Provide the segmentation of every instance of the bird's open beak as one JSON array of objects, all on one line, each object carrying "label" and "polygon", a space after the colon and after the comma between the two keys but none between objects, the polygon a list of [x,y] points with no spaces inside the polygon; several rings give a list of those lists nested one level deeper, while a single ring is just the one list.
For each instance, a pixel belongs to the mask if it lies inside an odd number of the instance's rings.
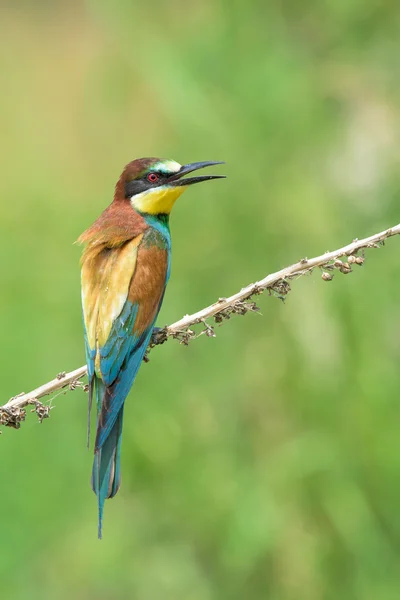
[{"label": "bird's open beak", "polygon": [[180,170],[168,179],[168,186],[187,186],[196,183],[209,180],[221,178],[225,178],[225,176],[219,175],[209,175],[185,178],[183,178],[185,175],[192,172],[206,167],[221,164],[225,164],[222,162],[207,161],[203,162],[192,163],[182,166]]}]

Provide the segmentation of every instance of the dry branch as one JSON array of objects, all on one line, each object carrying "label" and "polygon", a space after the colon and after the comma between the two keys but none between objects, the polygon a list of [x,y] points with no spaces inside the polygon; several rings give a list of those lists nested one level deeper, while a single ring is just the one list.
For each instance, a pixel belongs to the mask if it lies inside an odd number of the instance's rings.
[{"label": "dry branch", "polygon": [[[384,245],[385,240],[400,233],[400,224],[382,232],[360,240],[356,239],[351,243],[337,250],[310,259],[304,258],[298,262],[279,271],[268,275],[260,281],[250,284],[237,293],[227,298],[221,298],[213,304],[191,315],[186,316],[171,325],[154,331],[148,350],[163,343],[171,337],[186,345],[194,338],[200,335],[215,336],[213,325],[207,323],[207,319],[213,318],[215,323],[221,323],[235,314],[243,315],[249,312],[258,312],[258,307],[251,298],[266,291],[282,299],[289,293],[291,280],[310,273],[316,268],[320,268],[322,272],[321,276],[324,281],[330,281],[335,271],[347,274],[351,272],[353,265],[361,266],[364,262],[364,250],[370,248],[378,248]],[[21,421],[25,420],[27,406],[32,405],[32,412],[36,412],[40,421],[49,416],[51,405],[42,403],[38,400],[58,390],[68,391],[78,387],[86,389],[85,385],[80,381],[87,373],[86,365],[68,373],[62,372],[56,378],[28,393],[23,393],[10,399],[4,406],[0,407],[0,425],[19,428]],[[204,327],[197,335],[190,327],[200,324]],[[344,256],[346,260],[340,260]]]}]

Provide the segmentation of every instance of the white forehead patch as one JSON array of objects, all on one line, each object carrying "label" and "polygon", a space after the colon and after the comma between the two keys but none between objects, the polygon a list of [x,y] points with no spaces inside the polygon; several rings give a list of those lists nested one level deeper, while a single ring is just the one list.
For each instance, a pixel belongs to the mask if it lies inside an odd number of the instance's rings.
[{"label": "white forehead patch", "polygon": [[173,160],[163,160],[153,165],[153,169],[159,171],[164,172],[167,174],[174,173],[178,172],[181,168],[182,167],[180,164]]}]

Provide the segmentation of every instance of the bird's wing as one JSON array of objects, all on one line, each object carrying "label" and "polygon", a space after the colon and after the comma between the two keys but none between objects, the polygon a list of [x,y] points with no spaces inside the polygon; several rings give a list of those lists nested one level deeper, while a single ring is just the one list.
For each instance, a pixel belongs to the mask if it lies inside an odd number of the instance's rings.
[{"label": "bird's wing", "polygon": [[93,257],[83,262],[82,271],[82,295],[89,376],[89,384],[92,390],[96,378],[100,378],[106,388],[98,404],[98,423],[96,441],[96,448],[100,448],[108,436],[128,393],[142,361],[164,293],[168,272],[169,259],[167,249],[151,244],[145,234],[141,234],[119,247],[113,248],[105,247]]},{"label": "bird's wing", "polygon": [[114,322],[119,316],[125,305],[131,280],[134,272],[137,258],[137,250],[143,236],[142,234],[117,248],[111,248],[104,245],[95,248],[95,251],[87,251],[83,258],[81,275],[83,312],[89,381],[93,378],[94,374],[101,376],[99,365],[100,354],[98,350],[108,339]]}]

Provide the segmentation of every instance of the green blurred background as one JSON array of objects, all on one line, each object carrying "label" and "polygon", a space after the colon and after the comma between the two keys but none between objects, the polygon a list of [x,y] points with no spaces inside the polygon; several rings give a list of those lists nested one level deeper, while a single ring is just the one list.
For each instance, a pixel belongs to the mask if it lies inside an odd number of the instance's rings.
[{"label": "green blurred background", "polygon": [[[227,180],[194,188],[179,201],[171,218],[174,269],[158,324],[172,322],[304,256],[311,257],[399,222],[400,54],[398,36],[400,20],[399,2],[390,0],[184,1],[0,2],[0,98],[1,402],[84,363],[79,290],[79,248],[71,244],[112,199],[113,187],[125,163],[139,156],[171,157],[181,162],[225,159]],[[318,273],[296,282],[285,304],[266,296],[259,299],[263,314],[235,318],[218,330],[216,340],[203,337],[186,348],[173,342],[152,351],[150,363],[142,368],[127,404],[122,462],[123,482],[119,496],[106,504],[103,542],[97,540],[96,502],[89,485],[92,456],[85,449],[86,396],[81,390],[57,398],[50,419],[40,425],[31,414],[19,432],[5,428],[1,437],[0,554],[0,597],[13,599],[258,600],[397,600],[400,595],[400,291],[399,240],[393,239],[385,249],[369,252],[364,268],[324,284]]]}]

